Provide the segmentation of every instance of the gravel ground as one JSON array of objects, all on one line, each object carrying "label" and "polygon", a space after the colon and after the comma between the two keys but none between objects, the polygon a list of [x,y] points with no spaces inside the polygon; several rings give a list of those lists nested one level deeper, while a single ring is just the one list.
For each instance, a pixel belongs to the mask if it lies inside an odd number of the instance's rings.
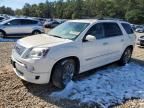
[{"label": "gravel ground", "polygon": [[[76,101],[62,100],[59,102],[56,101],[52,99],[48,96],[52,91],[56,90],[51,84],[41,85],[30,84],[20,80],[14,73],[10,64],[10,60],[11,50],[14,45],[14,43],[0,43],[0,108],[20,108],[18,107],[27,108],[52,108],[63,107],[68,108],[85,107],[89,107],[86,105],[78,105],[80,104]],[[144,108],[144,100],[131,100],[127,101],[122,105],[116,106],[116,108]],[[144,65],[144,48],[140,48],[136,47],[134,51],[133,57],[133,61],[134,60],[142,65]]]}]

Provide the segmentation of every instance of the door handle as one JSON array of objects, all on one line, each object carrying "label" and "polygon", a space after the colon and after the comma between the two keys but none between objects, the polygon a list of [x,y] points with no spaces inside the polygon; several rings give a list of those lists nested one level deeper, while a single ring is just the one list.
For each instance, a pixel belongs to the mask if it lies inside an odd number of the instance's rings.
[{"label": "door handle", "polygon": [[108,42],[104,42],[103,45],[108,45]]}]

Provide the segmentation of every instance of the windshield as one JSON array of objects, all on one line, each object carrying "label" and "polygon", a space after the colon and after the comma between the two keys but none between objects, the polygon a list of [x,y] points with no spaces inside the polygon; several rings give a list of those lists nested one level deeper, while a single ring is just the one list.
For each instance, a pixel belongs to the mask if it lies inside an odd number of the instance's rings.
[{"label": "windshield", "polygon": [[80,33],[84,31],[89,24],[89,23],[74,22],[66,22],[58,26],[49,32],[48,35],[57,37],[61,38],[74,40],[75,39],[80,35]]}]

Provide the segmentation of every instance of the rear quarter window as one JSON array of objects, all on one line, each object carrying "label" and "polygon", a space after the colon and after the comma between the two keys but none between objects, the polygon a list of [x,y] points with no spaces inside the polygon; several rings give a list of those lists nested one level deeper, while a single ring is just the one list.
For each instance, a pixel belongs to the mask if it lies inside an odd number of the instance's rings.
[{"label": "rear quarter window", "polygon": [[132,28],[129,24],[123,23],[121,23],[121,24],[127,33],[128,34],[133,34],[134,32]]}]

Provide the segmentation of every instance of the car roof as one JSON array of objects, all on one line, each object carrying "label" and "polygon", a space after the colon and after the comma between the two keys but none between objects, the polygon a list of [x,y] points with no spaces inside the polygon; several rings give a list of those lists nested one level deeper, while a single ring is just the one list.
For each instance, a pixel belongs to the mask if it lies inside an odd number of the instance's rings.
[{"label": "car roof", "polygon": [[97,19],[78,19],[74,20],[68,20],[68,22],[75,22],[88,23],[93,23],[97,21]]},{"label": "car roof", "polygon": [[75,20],[70,20],[67,22],[78,22],[85,23],[89,23],[102,22],[117,22],[131,24],[125,21],[116,19],[117,20],[109,19],[77,19]]},{"label": "car roof", "polygon": [[8,19],[0,23],[2,24],[6,23],[15,19],[26,19],[36,21],[40,22],[39,21],[34,19],[28,18],[12,18]]},{"label": "car roof", "polygon": [[38,21],[38,20],[31,18],[12,18],[8,20],[20,19],[29,20],[33,20]]}]

